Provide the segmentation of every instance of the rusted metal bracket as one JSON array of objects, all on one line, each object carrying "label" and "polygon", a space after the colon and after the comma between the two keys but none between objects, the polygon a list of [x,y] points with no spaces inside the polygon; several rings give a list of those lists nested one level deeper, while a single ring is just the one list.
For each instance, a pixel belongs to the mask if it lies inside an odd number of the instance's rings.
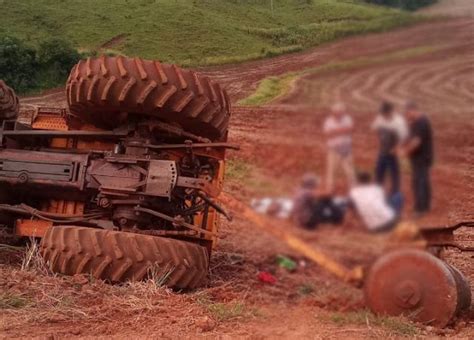
[{"label": "rusted metal bracket", "polygon": [[459,243],[455,238],[454,231],[458,229],[463,227],[474,228],[474,221],[464,221],[455,225],[444,227],[428,227],[420,228],[420,233],[422,237],[426,240],[428,246],[433,247],[453,247],[458,249],[462,251],[474,251],[474,246],[465,246]]},{"label": "rusted metal bracket", "polygon": [[188,149],[211,148],[218,148],[225,149],[240,150],[240,146],[236,144],[228,143],[205,143],[171,144],[166,144],[158,145],[154,144],[138,143],[131,142],[126,144],[126,146],[131,146],[148,148],[156,150],[160,150],[183,149]]},{"label": "rusted metal bracket", "polygon": [[181,219],[182,218],[177,217],[173,217],[154,210],[145,208],[138,206],[137,205],[134,209],[135,211],[140,212],[146,213],[160,218],[167,221],[171,222],[175,225],[178,226],[182,226],[197,232],[212,236],[216,236],[216,233],[206,230],[192,224],[186,222]]},{"label": "rusted metal bracket", "polygon": [[199,191],[198,196],[202,199],[208,204],[216,210],[216,211],[225,216],[228,221],[232,221],[233,220],[233,216],[229,213],[222,207],[214,201],[209,197],[204,194],[205,193],[200,192]]},{"label": "rusted metal bracket", "polygon": [[44,130],[9,130],[0,132],[0,136],[28,136],[57,137],[126,137],[128,134],[128,130],[119,129],[121,130],[105,131],[95,131],[73,130],[66,131]]},{"label": "rusted metal bracket", "polygon": [[150,129],[156,129],[173,134],[177,136],[182,137],[189,138],[195,141],[203,143],[207,143],[211,141],[210,140],[206,138],[201,137],[186,131],[180,127],[165,123],[163,122],[156,121],[152,122],[148,122],[147,125]]}]

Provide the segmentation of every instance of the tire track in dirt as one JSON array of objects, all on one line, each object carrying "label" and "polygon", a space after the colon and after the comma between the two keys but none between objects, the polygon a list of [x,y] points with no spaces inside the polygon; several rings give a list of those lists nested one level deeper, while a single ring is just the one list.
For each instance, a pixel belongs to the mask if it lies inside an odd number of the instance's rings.
[{"label": "tire track in dirt", "polygon": [[449,112],[455,114],[470,112],[474,104],[474,82],[472,74],[474,67],[474,45],[466,46],[461,50],[450,56],[446,54],[449,48],[435,56],[427,56],[410,61],[388,63],[380,66],[370,66],[341,73],[337,72],[321,75],[317,74],[304,76],[301,80],[296,82],[296,88],[287,96],[281,99],[278,103],[288,105],[304,103],[309,106],[328,107],[335,99],[342,98],[355,111],[374,111],[382,99],[390,100],[398,104],[403,104],[407,99],[417,100],[425,108],[435,113]]}]

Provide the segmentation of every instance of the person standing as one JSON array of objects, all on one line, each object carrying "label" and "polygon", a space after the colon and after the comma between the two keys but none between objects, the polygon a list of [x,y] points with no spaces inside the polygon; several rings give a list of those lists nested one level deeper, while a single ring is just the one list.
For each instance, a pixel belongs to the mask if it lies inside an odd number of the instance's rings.
[{"label": "person standing", "polygon": [[372,129],[378,133],[379,141],[379,152],[375,168],[375,179],[377,183],[383,186],[387,173],[390,179],[390,195],[397,195],[400,191],[400,174],[399,161],[396,152],[397,147],[407,138],[408,130],[406,122],[403,116],[395,112],[393,104],[389,102],[385,101],[381,105],[379,113],[372,124]]},{"label": "person standing", "polygon": [[431,207],[431,194],[430,171],[433,164],[434,153],[433,144],[433,138],[431,124],[427,116],[419,110],[417,104],[413,102],[409,102],[406,106],[405,111],[405,115],[409,124],[410,131],[409,136],[404,146],[400,148],[400,154],[409,156],[412,172],[412,187],[414,198],[414,210],[416,215],[420,215],[429,211]]},{"label": "person standing", "polygon": [[352,140],[353,122],[352,118],[347,112],[345,105],[339,102],[333,105],[331,109],[331,113],[325,120],[323,126],[323,132],[326,137],[327,149],[326,188],[328,192],[332,192],[334,188],[335,173],[340,167],[344,170],[349,186],[353,185],[355,181],[355,176],[352,153]]}]

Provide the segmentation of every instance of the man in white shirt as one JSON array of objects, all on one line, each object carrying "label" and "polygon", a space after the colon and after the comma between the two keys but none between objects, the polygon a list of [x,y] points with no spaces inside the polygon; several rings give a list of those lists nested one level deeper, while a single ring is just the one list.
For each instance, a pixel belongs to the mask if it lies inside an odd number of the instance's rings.
[{"label": "man in white shirt", "polygon": [[383,185],[387,172],[391,180],[390,193],[393,194],[400,192],[400,174],[398,158],[396,154],[396,150],[404,141],[408,135],[408,128],[404,117],[394,111],[393,103],[388,102],[383,102],[381,106],[380,111],[376,118],[372,124],[372,129],[378,133],[379,139],[379,152],[375,169],[375,179],[378,184]]},{"label": "man in white shirt", "polygon": [[349,186],[353,185],[355,181],[355,177],[352,153],[352,140],[353,122],[352,118],[347,112],[345,105],[342,103],[337,103],[332,106],[332,112],[325,120],[323,126],[323,132],[326,136],[327,154],[326,188],[328,192],[332,192],[334,188],[334,182],[335,172],[340,168],[344,169]]},{"label": "man in white shirt", "polygon": [[358,176],[358,183],[350,191],[349,196],[352,206],[355,210],[368,230],[372,232],[379,232],[388,231],[395,227],[398,218],[393,208],[388,204],[382,187],[376,183],[372,183],[370,174],[366,173],[360,173]]}]

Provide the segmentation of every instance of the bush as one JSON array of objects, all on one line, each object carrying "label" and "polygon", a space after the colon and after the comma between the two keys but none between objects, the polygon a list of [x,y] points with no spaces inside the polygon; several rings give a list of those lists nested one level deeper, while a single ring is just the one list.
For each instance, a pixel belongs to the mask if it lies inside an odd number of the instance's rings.
[{"label": "bush", "polygon": [[415,10],[422,7],[433,4],[434,3],[438,1],[436,0],[365,0],[366,2],[375,4],[380,5],[395,7],[407,10]]},{"label": "bush", "polygon": [[72,47],[72,45],[65,41],[57,39],[51,39],[53,40],[46,41],[40,44],[38,49],[37,56],[39,67],[37,75],[37,86],[41,89],[54,87],[59,85],[63,85],[72,67],[81,59],[81,55]]},{"label": "bush", "polygon": [[0,38],[0,79],[2,79],[19,93],[40,90],[60,85],[64,83],[71,68],[81,57],[79,53],[67,42],[57,39],[48,40],[40,43],[37,50],[24,44],[20,39],[4,36]]},{"label": "bush", "polygon": [[2,79],[10,86],[19,92],[24,91],[35,85],[35,75],[37,71],[36,51],[24,44],[18,39],[6,36],[0,38],[0,79]]},{"label": "bush", "polygon": [[69,71],[77,62],[81,57],[79,53],[74,49],[70,43],[59,39],[52,39],[52,40],[41,43],[38,50],[38,61],[40,65],[44,68],[54,70],[58,72],[62,76],[68,75]]}]

